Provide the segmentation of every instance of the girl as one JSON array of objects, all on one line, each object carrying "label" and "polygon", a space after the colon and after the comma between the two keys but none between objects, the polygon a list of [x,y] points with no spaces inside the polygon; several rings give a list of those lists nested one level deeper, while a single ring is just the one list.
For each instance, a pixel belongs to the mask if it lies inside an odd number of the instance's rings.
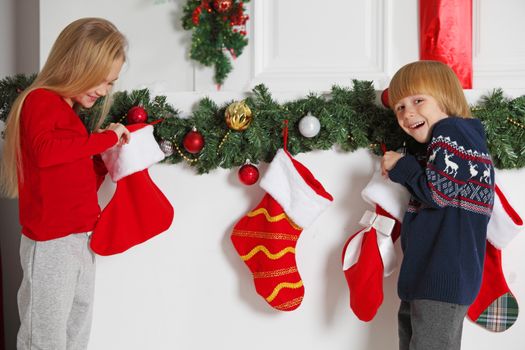
[{"label": "girl", "polygon": [[[77,113],[78,109],[92,107],[98,99],[109,94],[125,60],[126,39],[111,22],[99,18],[84,18],[71,23],[62,31],[51,49],[48,59],[32,85],[17,98],[8,116],[0,180],[1,190],[10,197],[19,197],[19,216],[22,229],[20,252],[23,271],[23,278],[18,294],[18,302],[21,324],[17,339],[17,349],[86,349],[90,332],[94,286],[95,257],[88,247],[89,234],[94,227],[100,212],[97,196],[97,186],[106,172],[94,160],[94,156],[118,143],[128,143],[130,134],[123,125],[111,123],[106,129],[89,134]],[[107,97],[97,125],[99,127],[109,108]]]},{"label": "girl", "polygon": [[402,226],[401,242],[404,255],[398,282],[398,293],[402,301],[398,312],[400,350],[460,350],[463,321],[469,306],[475,299],[480,289],[484,260],[487,225],[492,211],[494,195],[494,173],[492,160],[488,153],[485,134],[481,122],[472,117],[461,86],[454,72],[445,64],[433,61],[418,61],[402,67],[394,76],[389,87],[389,104],[393,108],[400,127],[417,141],[427,146],[427,153],[422,166],[413,155],[403,155],[392,151],[386,152],[382,160],[382,171],[393,181],[404,185],[412,195]]}]

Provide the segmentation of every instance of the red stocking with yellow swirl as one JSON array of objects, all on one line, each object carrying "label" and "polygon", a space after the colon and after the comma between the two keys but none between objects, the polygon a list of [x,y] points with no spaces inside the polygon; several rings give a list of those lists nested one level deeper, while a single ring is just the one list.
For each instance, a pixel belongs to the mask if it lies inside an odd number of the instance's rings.
[{"label": "red stocking with yellow swirl", "polygon": [[291,157],[286,150],[281,149],[276,154],[260,183],[261,187],[267,192],[259,204],[236,224],[231,235],[232,242],[236,250],[251,272],[254,280],[256,290],[266,301],[273,308],[284,311],[290,311],[296,309],[301,304],[304,294],[304,286],[296,264],[295,253],[295,247],[302,231],[310,225],[332,201],[332,197],[314,177],[306,167]]}]

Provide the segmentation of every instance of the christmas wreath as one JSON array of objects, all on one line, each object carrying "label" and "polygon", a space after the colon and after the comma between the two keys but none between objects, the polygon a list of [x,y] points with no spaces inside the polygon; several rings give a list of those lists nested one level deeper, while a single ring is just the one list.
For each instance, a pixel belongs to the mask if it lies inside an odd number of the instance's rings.
[{"label": "christmas wreath", "polygon": [[242,54],[243,50],[248,43],[246,36],[246,23],[249,17],[245,14],[244,3],[250,1],[226,0],[189,0],[183,10],[182,25],[184,29],[193,31],[190,52],[190,58],[208,67],[213,66],[215,72],[214,77],[215,81],[219,86],[222,85],[227,76],[232,71],[232,65],[229,56],[230,54],[234,59]]}]

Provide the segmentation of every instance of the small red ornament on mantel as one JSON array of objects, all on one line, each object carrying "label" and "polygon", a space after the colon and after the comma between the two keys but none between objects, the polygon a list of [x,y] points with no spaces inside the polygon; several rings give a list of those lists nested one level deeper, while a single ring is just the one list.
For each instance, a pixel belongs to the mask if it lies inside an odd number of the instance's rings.
[{"label": "small red ornament on mantel", "polygon": [[204,145],[204,138],[200,132],[198,132],[196,128],[194,128],[189,132],[187,133],[183,140],[183,145],[186,151],[192,154],[194,154],[198,153],[203,149]]},{"label": "small red ornament on mantel", "polygon": [[390,109],[389,101],[388,88],[387,88],[383,90],[381,94],[381,101],[384,107],[388,109]]},{"label": "small red ornament on mantel", "polygon": [[238,173],[238,177],[240,181],[244,184],[248,186],[255,184],[258,181],[259,177],[259,171],[258,169],[255,165],[248,163],[246,164],[245,164],[239,169]]},{"label": "small red ornament on mantel", "polygon": [[214,0],[213,3],[214,8],[220,13],[223,13],[228,11],[231,9],[233,2],[232,0]]},{"label": "small red ornament on mantel", "polygon": [[126,115],[127,115],[127,123],[129,124],[144,123],[147,121],[148,116],[147,112],[143,107],[139,106],[135,106],[131,108],[130,108]]}]

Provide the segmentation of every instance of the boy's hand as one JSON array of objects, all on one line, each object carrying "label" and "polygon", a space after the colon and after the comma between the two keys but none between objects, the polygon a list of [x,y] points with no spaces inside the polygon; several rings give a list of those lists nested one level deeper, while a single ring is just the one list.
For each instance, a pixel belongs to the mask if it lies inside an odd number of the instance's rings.
[{"label": "boy's hand", "polygon": [[403,156],[403,154],[396,152],[392,151],[388,151],[384,153],[384,154],[381,161],[381,167],[382,175],[386,177],[388,177],[388,171],[390,171]]}]

